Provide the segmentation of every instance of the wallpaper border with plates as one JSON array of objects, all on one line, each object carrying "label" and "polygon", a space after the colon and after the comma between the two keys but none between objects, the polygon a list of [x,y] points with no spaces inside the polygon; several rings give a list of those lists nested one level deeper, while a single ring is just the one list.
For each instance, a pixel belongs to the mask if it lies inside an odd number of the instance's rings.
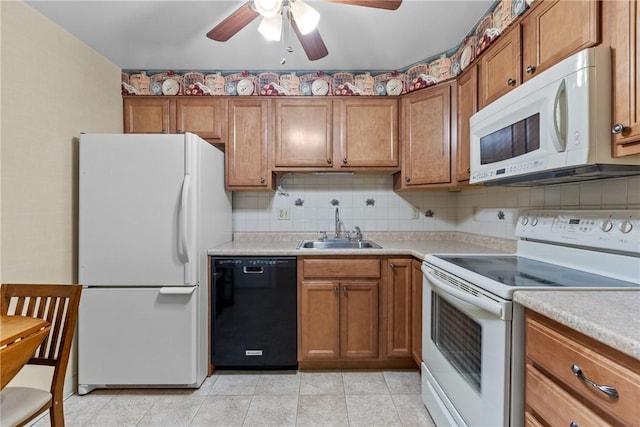
[{"label": "wallpaper border with plates", "polygon": [[122,70],[122,95],[169,95],[202,96],[208,95],[245,96],[257,95],[266,96],[346,96],[353,95],[376,96],[394,96],[412,92],[456,77],[506,29],[535,0],[497,0],[487,13],[468,34],[458,46],[440,54],[400,70],[384,72],[374,75],[370,72],[355,72],[341,71],[330,74],[320,71],[298,75],[296,72],[268,72],[254,73],[247,71],[226,73],[222,71],[191,71],[182,73],[172,71],[149,73],[142,71]]}]

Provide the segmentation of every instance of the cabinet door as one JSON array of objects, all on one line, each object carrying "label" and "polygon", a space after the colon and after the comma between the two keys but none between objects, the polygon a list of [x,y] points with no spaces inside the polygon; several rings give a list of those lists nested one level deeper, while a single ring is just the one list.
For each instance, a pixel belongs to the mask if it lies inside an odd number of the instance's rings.
[{"label": "cabinet door", "polygon": [[341,357],[347,359],[370,359],[378,357],[378,337],[379,333],[378,322],[378,291],[379,287],[377,281],[342,281],[340,285],[340,343]]},{"label": "cabinet door", "polygon": [[637,1],[604,1],[603,6],[603,43],[612,46],[613,105],[612,131],[619,132],[613,134],[613,155],[617,157],[635,154],[640,154],[640,8]]},{"label": "cabinet door", "polygon": [[516,26],[505,34],[502,34],[500,38],[484,52],[478,65],[479,69],[479,104],[478,108],[481,109],[493,101],[507,93],[521,83],[520,27]]},{"label": "cabinet door", "polygon": [[395,258],[388,260],[388,274],[386,298],[387,302],[387,342],[386,355],[390,357],[407,357],[411,355],[411,346],[412,342],[411,327],[411,291],[412,285],[411,281],[412,269],[410,258]]},{"label": "cabinet door", "polygon": [[272,178],[269,169],[268,132],[268,100],[260,99],[253,100],[240,99],[228,101],[228,131],[229,135],[226,147],[226,184],[229,189],[272,189]]},{"label": "cabinet door", "polygon": [[422,262],[413,259],[412,266],[412,276],[411,280],[412,284],[411,295],[411,319],[412,323],[411,330],[412,335],[411,350],[411,355],[418,366],[420,366],[422,359],[422,297],[423,275],[421,269]]},{"label": "cabinet door", "polygon": [[336,138],[340,143],[339,158],[334,161],[343,168],[373,167],[398,169],[398,105],[396,99],[342,99],[333,101],[337,111]]},{"label": "cabinet door", "polygon": [[451,120],[451,84],[446,84],[419,91],[402,98],[402,134],[404,151],[401,182],[395,184],[396,189],[403,188],[413,188],[427,184],[451,183],[451,138],[450,134]]},{"label": "cabinet door", "polygon": [[332,143],[332,122],[333,118],[332,101],[325,99],[279,99],[274,101],[274,123],[275,167],[299,167],[332,168],[333,158]]},{"label": "cabinet door", "polygon": [[522,35],[522,47],[523,81],[528,80],[554,64],[576,52],[599,42],[598,24],[599,20],[599,6],[596,0],[573,1],[569,0],[542,1],[521,21]]},{"label": "cabinet door", "polygon": [[468,181],[470,177],[470,125],[469,120],[477,111],[477,67],[474,65],[460,76],[457,81],[458,88],[457,93],[457,139],[456,162],[456,177],[457,181]]},{"label": "cabinet door", "polygon": [[166,98],[124,98],[123,102],[124,112],[124,133],[173,133],[170,127],[169,117],[170,113],[169,100]]},{"label": "cabinet door", "polygon": [[341,292],[339,288],[339,283],[327,281],[303,281],[300,286],[300,295],[299,330],[298,343],[299,360],[320,360],[337,359],[340,355],[340,325],[339,321]]},{"label": "cabinet door", "polygon": [[224,100],[211,97],[184,97],[176,100],[176,129],[177,133],[191,132],[205,139],[218,140],[223,140],[223,125],[225,118],[223,113],[224,107]]}]

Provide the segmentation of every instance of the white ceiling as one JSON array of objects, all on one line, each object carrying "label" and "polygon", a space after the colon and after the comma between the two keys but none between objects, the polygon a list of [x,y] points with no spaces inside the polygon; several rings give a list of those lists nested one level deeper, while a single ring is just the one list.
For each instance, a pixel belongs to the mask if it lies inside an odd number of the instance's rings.
[{"label": "white ceiling", "polygon": [[[396,11],[383,10],[325,2],[320,0],[307,0],[309,4],[321,13],[321,19],[318,28],[329,51],[328,57],[315,61],[309,61],[293,33],[282,42],[268,42],[257,32],[258,18],[225,43],[209,40],[205,34],[246,0],[184,1],[167,0],[109,1],[81,0],[64,1],[54,0],[27,0],[28,3],[121,68],[129,70],[174,70],[179,71],[202,70],[268,70],[272,71],[305,70],[315,71],[322,70],[368,71],[401,69],[455,47],[490,8],[495,0],[405,0]],[[284,52],[289,43],[294,49],[293,53]],[[288,59],[284,65],[279,64],[282,57]]]}]

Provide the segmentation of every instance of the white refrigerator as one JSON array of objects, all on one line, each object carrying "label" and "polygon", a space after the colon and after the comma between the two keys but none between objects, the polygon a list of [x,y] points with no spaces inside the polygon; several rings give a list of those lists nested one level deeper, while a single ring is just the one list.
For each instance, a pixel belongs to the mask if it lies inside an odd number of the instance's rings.
[{"label": "white refrigerator", "polygon": [[180,135],[155,135],[83,134],[79,146],[79,187],[78,276],[83,288],[78,321],[78,391],[85,394],[96,388],[115,387],[199,387],[206,377],[208,365],[208,274],[207,249],[232,240],[231,193],[224,189],[224,153],[195,135],[189,133]]}]

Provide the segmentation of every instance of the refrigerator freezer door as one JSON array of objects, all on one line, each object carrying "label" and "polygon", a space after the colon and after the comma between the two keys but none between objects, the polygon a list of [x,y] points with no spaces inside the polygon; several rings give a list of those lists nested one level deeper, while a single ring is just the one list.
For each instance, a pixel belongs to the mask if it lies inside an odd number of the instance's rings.
[{"label": "refrigerator freezer door", "polygon": [[[78,328],[79,356],[78,374],[79,390],[89,391],[95,387],[114,385],[133,386],[144,385],[198,387],[204,379],[204,374],[199,378],[197,367],[197,324],[199,287],[159,288],[124,288],[84,288],[80,306]],[[182,290],[192,290],[188,294]]]},{"label": "refrigerator freezer door", "polygon": [[192,176],[197,170],[193,140],[182,135],[120,135],[98,134],[81,136],[80,145],[79,228],[79,282],[86,286],[157,286],[196,285],[198,280],[197,263],[197,242],[194,237],[197,215],[195,207],[197,203]]}]

